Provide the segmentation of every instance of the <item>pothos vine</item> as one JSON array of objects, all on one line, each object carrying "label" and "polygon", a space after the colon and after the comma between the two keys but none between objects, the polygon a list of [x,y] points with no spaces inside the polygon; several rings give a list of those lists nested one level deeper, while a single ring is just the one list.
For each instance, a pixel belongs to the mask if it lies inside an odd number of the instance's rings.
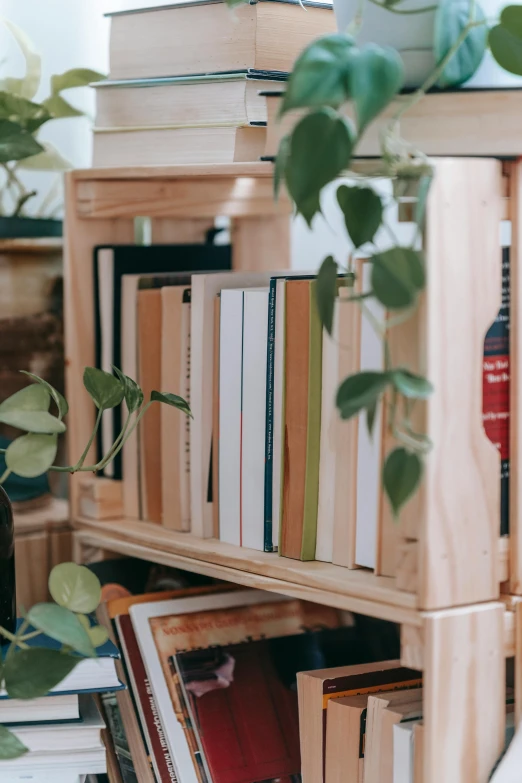
[{"label": "pothos vine", "polygon": [[[317,304],[324,328],[331,334],[335,299],[360,307],[383,341],[383,368],[359,372],[347,377],[338,388],[336,401],[341,419],[349,419],[365,411],[368,429],[372,432],[377,410],[384,406],[385,427],[395,444],[383,461],[382,484],[395,516],[416,491],[422,479],[424,458],[433,446],[425,432],[416,431],[411,423],[413,408],[434,392],[430,381],[414,368],[395,364],[389,340],[391,330],[414,314],[427,281],[422,241],[425,207],[434,169],[427,156],[400,137],[400,119],[432,89],[458,85],[470,78],[479,66],[487,47],[502,68],[522,76],[522,5],[508,5],[491,27],[477,0],[442,0],[437,4],[415,9],[402,7],[404,0],[360,0],[354,19],[347,32],[328,35],[313,42],[301,54],[288,81],[279,115],[300,111],[292,131],[282,139],[276,161],[274,180],[276,196],[283,181],[297,211],[309,225],[321,209],[320,197],[324,187],[342,175],[355,180],[354,184],[337,187],[337,204],[343,213],[346,229],[354,249],[345,264],[330,256],[322,262],[317,279]],[[434,39],[435,68],[419,89],[408,95],[401,94],[404,79],[403,62],[397,50],[371,43],[358,46],[357,36],[372,5],[403,16],[406,25],[411,14],[435,12]],[[392,239],[392,247],[383,250],[379,243],[380,228],[387,228],[384,203],[368,177],[354,171],[353,159],[370,123],[391,104],[390,117],[381,135],[381,162],[371,176],[392,178],[395,197],[416,194],[415,235],[409,246]],[[371,264],[370,289],[356,292],[355,285],[357,274],[354,258],[358,253]],[[366,305],[371,297],[381,303],[387,314],[383,324],[377,322]]]}]

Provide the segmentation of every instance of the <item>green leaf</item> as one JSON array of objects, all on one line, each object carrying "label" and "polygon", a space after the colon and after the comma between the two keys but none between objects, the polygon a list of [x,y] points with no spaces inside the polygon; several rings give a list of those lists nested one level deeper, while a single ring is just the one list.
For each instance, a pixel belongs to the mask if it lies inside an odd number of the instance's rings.
[{"label": "green leaf", "polygon": [[92,625],[88,617],[84,614],[79,614],[78,618],[85,629],[92,643],[95,648],[102,646],[110,638],[107,630],[104,626],[98,625]]},{"label": "green leaf", "polygon": [[320,209],[319,195],[323,187],[338,176],[349,165],[353,146],[353,133],[347,120],[337,115],[332,109],[326,108],[314,111],[303,117],[293,130],[290,141],[290,149],[285,172],[287,189],[296,205],[297,211],[301,213],[310,226],[313,217]]},{"label": "green leaf", "polygon": [[401,89],[404,79],[404,68],[402,60],[397,51],[390,47],[382,47],[369,42],[357,54],[350,59],[348,79],[350,96],[354,104],[357,118],[359,137],[367,125],[384,109]]},{"label": "green leaf", "polygon": [[59,434],[65,432],[66,426],[61,420],[47,412],[33,411],[14,411],[4,412],[0,411],[0,423],[8,425],[31,433],[52,434]]},{"label": "green leaf", "polygon": [[15,393],[5,400],[0,405],[0,413],[15,411],[48,411],[50,406],[50,391],[42,385],[30,385]]},{"label": "green leaf", "polygon": [[350,419],[364,409],[375,405],[383,392],[390,381],[389,374],[373,371],[363,371],[346,378],[340,385],[337,392],[336,402],[341,418],[345,420]]},{"label": "green leaf", "polygon": [[131,413],[139,409],[143,402],[144,398],[143,392],[139,385],[132,379],[128,376],[124,374],[117,368],[113,366],[112,368],[115,374],[124,385],[124,397],[129,413]]},{"label": "green leaf", "polygon": [[64,607],[53,603],[40,603],[32,607],[27,614],[27,620],[32,626],[84,656],[89,657],[95,657],[95,651],[89,637],[75,613]]},{"label": "green leaf", "polygon": [[373,432],[377,410],[377,402],[375,402],[366,408],[366,419],[367,427],[370,438],[373,437]]},{"label": "green leaf", "polygon": [[53,94],[57,94],[63,90],[78,87],[87,86],[92,83],[105,80],[107,76],[96,71],[84,68],[76,68],[68,70],[61,74],[51,76],[51,89]]},{"label": "green leaf", "polygon": [[4,91],[0,91],[0,118],[19,124],[26,131],[33,133],[42,125],[46,122],[51,119],[51,115],[45,107],[20,96]]},{"label": "green leaf", "polygon": [[382,222],[383,210],[381,199],[371,188],[365,187],[341,185],[337,191],[337,200],[343,213],[348,233],[356,249],[368,242],[372,241]]},{"label": "green leaf", "polygon": [[500,17],[500,23],[492,28],[489,33],[489,45],[493,56],[499,65],[507,71],[517,75],[522,75],[522,5],[511,5],[504,8]]},{"label": "green leaf", "polygon": [[284,180],[286,167],[290,150],[290,136],[286,135],[281,139],[278,150],[275,162],[274,169],[273,188],[274,186],[274,197],[277,202],[281,185]]},{"label": "green leaf", "polygon": [[332,335],[334,309],[337,292],[337,280],[338,268],[336,263],[332,256],[328,256],[322,263],[317,276],[316,289],[316,301],[320,319],[322,324],[329,334]]},{"label": "green leaf", "polygon": [[427,199],[433,178],[429,175],[424,175],[420,177],[418,185],[417,200],[415,206],[414,218],[417,225],[421,230],[424,225],[425,214],[426,212]]},{"label": "green leaf", "polygon": [[6,465],[13,473],[24,478],[32,478],[42,475],[53,465],[57,451],[57,435],[30,433],[16,439],[9,444],[5,454]]},{"label": "green leaf", "polygon": [[413,495],[419,485],[422,474],[422,463],[418,455],[401,447],[394,450],[386,458],[383,470],[383,485],[393,512],[396,517],[401,508]]},{"label": "green leaf", "polygon": [[125,390],[124,384],[120,380],[110,373],[91,367],[86,367],[84,371],[83,380],[86,389],[97,407],[102,410],[110,409],[120,404],[124,398]]},{"label": "green leaf", "polygon": [[34,49],[32,43],[23,30],[9,20],[3,19],[2,21],[9,30],[15,39],[24,57],[26,69],[25,75],[21,82],[17,87],[16,92],[26,98],[31,99],[36,95],[40,84],[41,76],[41,57]]},{"label": "green leaf", "polygon": [[424,264],[421,253],[410,248],[396,247],[384,252],[374,255],[372,259],[371,285],[375,296],[385,307],[392,310],[408,308],[415,303],[418,292],[424,288],[425,282]]},{"label": "green leaf", "polygon": [[25,699],[31,699],[45,696],[63,680],[75,667],[81,660],[81,658],[55,650],[34,647],[26,650],[18,650],[6,660],[4,670],[6,690],[10,698]]},{"label": "green leaf", "polygon": [[101,588],[99,580],[90,569],[72,562],[66,562],[58,565],[53,568],[49,577],[49,591],[54,601],[59,605],[72,611],[87,614],[94,611],[100,603],[101,597]]},{"label": "green leaf", "polygon": [[0,163],[5,163],[20,160],[31,156],[41,152],[43,148],[30,133],[26,132],[21,125],[12,122],[8,120],[0,120]]},{"label": "green leaf", "polygon": [[451,58],[437,82],[437,86],[444,88],[457,86],[471,78],[478,68],[483,58],[487,47],[488,31],[484,13],[479,3],[472,0],[439,0],[438,6],[435,17],[434,34],[434,53],[437,63],[441,62],[455,44],[470,21],[470,12],[474,3],[473,21],[485,23],[481,26],[472,28],[456,52]]},{"label": "green leaf", "polygon": [[71,162],[64,158],[50,142],[43,142],[42,145],[44,149],[43,152],[25,159],[18,164],[18,168],[26,170],[43,171],[65,171],[71,169],[73,166]]},{"label": "green leaf", "polygon": [[353,37],[341,33],[336,33],[316,40],[306,47],[296,61],[286,87],[280,111],[281,115],[290,110],[303,107],[331,106],[336,109],[347,100],[347,78],[348,64],[355,50]]},{"label": "green leaf", "polygon": [[[43,387],[51,396],[57,407],[60,420],[68,413],[69,407],[67,402],[63,395],[44,379],[33,373],[26,371],[20,371],[25,375],[32,379],[39,387]],[[26,388],[30,389],[33,387],[28,387]],[[48,409],[48,407],[44,409]]]},{"label": "green leaf", "polygon": [[399,393],[408,398],[413,399],[419,399],[423,400],[428,398],[433,392],[433,386],[427,379],[406,369],[401,368],[392,371],[391,375],[393,384]]},{"label": "green leaf", "polygon": [[55,94],[43,101],[42,104],[51,114],[55,118],[63,118],[83,116],[84,112],[74,107],[60,95]]},{"label": "green leaf", "polygon": [[0,725],[0,760],[10,760],[19,758],[28,752],[28,749],[6,726]]},{"label": "green leaf", "polygon": [[182,412],[189,416],[192,416],[188,403],[180,396],[170,393],[162,393],[155,390],[151,392],[151,401],[157,401],[169,405],[178,409]]}]

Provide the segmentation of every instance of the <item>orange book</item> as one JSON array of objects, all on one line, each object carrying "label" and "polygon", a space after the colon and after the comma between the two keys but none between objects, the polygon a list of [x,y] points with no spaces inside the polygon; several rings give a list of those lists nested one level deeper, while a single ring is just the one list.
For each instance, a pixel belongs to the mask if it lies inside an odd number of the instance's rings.
[{"label": "orange book", "polygon": [[286,284],[285,396],[284,430],[285,434],[284,452],[283,499],[280,550],[280,555],[300,560],[302,547],[306,475],[309,367],[310,280],[288,280]]},{"label": "orange book", "polygon": [[[144,393],[145,401],[149,401],[152,390],[160,390],[161,382],[161,334],[162,306],[161,289],[149,289],[138,292],[138,369],[139,381]],[[161,433],[161,412],[159,404],[154,404],[145,414],[139,425],[140,483],[142,502],[142,518],[147,521],[162,523]]]}]

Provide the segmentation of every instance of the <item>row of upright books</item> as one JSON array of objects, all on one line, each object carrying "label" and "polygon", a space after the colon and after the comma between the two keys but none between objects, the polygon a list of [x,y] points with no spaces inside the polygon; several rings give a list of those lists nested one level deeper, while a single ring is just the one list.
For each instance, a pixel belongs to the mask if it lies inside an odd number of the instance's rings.
[{"label": "row of upright books", "polygon": [[194,163],[226,163],[236,161],[254,161],[267,154],[267,102],[265,93],[281,87],[301,50],[312,40],[335,30],[333,7],[330,2],[304,2],[305,8],[296,0],[261,0],[230,9],[222,0],[193,0],[169,6],[117,13],[111,16],[109,80],[96,84],[97,113],[94,133],[93,162],[95,166],[113,166]]},{"label": "row of upright books", "polygon": [[[153,389],[176,392],[190,401],[193,420],[166,406],[152,408],[126,444],[110,475],[122,481],[124,517],[165,525],[169,529],[299,559],[318,559],[343,565],[374,566],[381,452],[381,424],[377,416],[372,438],[360,421],[340,422],[335,404],[336,389],[343,378],[360,367],[383,365],[381,344],[354,304],[337,301],[333,339],[322,331],[316,306],[315,278],[295,273],[204,272],[197,269],[226,269],[230,264],[229,245],[195,245],[97,248],[95,260],[98,366],[109,371],[114,364],[140,383],[147,398]],[[99,449],[102,454],[119,432],[124,413],[116,408],[104,414]],[[360,275],[367,274],[366,266],[361,262]],[[381,319],[382,311],[370,304]]]}]

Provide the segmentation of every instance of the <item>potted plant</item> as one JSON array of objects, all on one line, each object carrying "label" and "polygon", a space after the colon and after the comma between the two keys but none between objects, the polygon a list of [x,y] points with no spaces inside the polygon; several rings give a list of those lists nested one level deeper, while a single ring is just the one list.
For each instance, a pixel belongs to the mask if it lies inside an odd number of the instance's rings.
[{"label": "potted plant", "polygon": [[38,194],[26,186],[23,174],[30,171],[62,172],[72,166],[50,143],[39,140],[40,129],[47,123],[58,119],[82,116],[83,112],[74,107],[64,98],[63,92],[71,88],[82,87],[106,77],[89,69],[76,68],[51,77],[49,97],[38,103],[34,99],[41,82],[41,59],[22,30],[6,19],[5,24],[18,44],[25,61],[25,75],[21,78],[8,77],[0,79],[0,168],[2,176],[0,187],[0,238],[53,237],[62,235],[62,221],[55,218],[57,193],[59,189],[54,184],[43,198],[37,215],[31,213],[31,200]]},{"label": "potted plant", "polygon": [[[190,410],[185,400],[175,394],[153,391],[146,403],[141,388],[130,378],[114,367],[114,375],[88,366],[83,373],[84,384],[97,409],[95,426],[82,454],[73,465],[54,465],[58,446],[58,436],[66,430],[64,419],[68,411],[68,403],[61,393],[40,377],[28,372],[24,374],[33,382],[0,404],[0,421],[24,432],[4,450],[6,468],[0,480],[0,636],[11,644],[3,652],[3,664],[0,668],[0,684],[12,698],[30,699],[45,695],[69,673],[83,656],[94,656],[96,647],[104,643],[107,637],[104,629],[92,624],[88,616],[96,609],[100,599],[99,581],[87,568],[70,563],[60,564],[54,568],[49,578],[49,590],[55,602],[38,604],[30,609],[16,627],[15,560],[12,510],[9,499],[2,485],[11,473],[27,478],[36,477],[49,470],[69,474],[77,472],[96,472],[106,466],[121,449],[151,405],[160,402],[174,407],[189,416]],[[99,429],[104,411],[119,405],[124,401],[129,413],[120,433],[106,453],[96,464],[85,464],[91,446]],[[28,751],[6,727],[0,725],[0,760],[14,759]],[[25,642],[43,632],[63,645],[60,650],[40,649],[36,643],[29,648]]]},{"label": "potted plant", "polygon": [[[434,391],[427,378],[395,363],[388,340],[389,330],[413,315],[426,280],[425,262],[419,239],[423,229],[425,203],[434,171],[427,156],[400,138],[400,118],[434,86],[445,87],[462,83],[476,70],[487,46],[499,67],[522,77],[522,5],[505,6],[491,28],[476,0],[443,0],[424,11],[403,0],[340,0],[353,14],[346,31],[322,37],[307,47],[296,61],[283,98],[280,115],[298,110],[299,118],[289,134],[282,139],[276,161],[274,179],[276,195],[283,181],[296,209],[310,225],[321,211],[321,192],[330,183],[353,172],[353,184],[338,187],[337,200],[352,247],[346,263],[330,256],[323,261],[317,279],[317,306],[325,329],[331,333],[334,303],[337,296],[361,308],[383,342],[384,369],[359,372],[343,380],[337,392],[337,407],[343,420],[365,412],[370,435],[378,408],[382,408],[388,432],[396,443],[383,460],[382,483],[395,516],[415,492],[421,481],[425,456],[432,447],[426,434],[415,430],[411,425],[412,407]],[[376,236],[382,226],[392,238],[393,230],[386,222],[385,203],[363,171],[354,171],[358,145],[368,126],[393,101],[395,109],[382,137],[382,159],[373,166],[372,176],[391,178],[396,200],[408,195],[416,198],[415,218],[417,229],[410,245],[401,245],[395,239],[384,249]],[[402,95],[405,79],[404,63],[396,48],[363,41],[362,33],[376,6],[382,20],[391,19],[408,31],[418,12],[434,17],[436,40],[436,62],[419,89]],[[370,289],[355,293],[356,253],[365,256],[371,265]],[[365,304],[370,297],[375,299],[389,312],[384,327],[375,321]],[[390,27],[385,24],[377,32],[387,38]],[[344,107],[351,104],[351,120]],[[346,285],[338,289],[340,274]],[[343,27],[349,19],[341,14]],[[422,49],[427,39],[418,41]]]}]

